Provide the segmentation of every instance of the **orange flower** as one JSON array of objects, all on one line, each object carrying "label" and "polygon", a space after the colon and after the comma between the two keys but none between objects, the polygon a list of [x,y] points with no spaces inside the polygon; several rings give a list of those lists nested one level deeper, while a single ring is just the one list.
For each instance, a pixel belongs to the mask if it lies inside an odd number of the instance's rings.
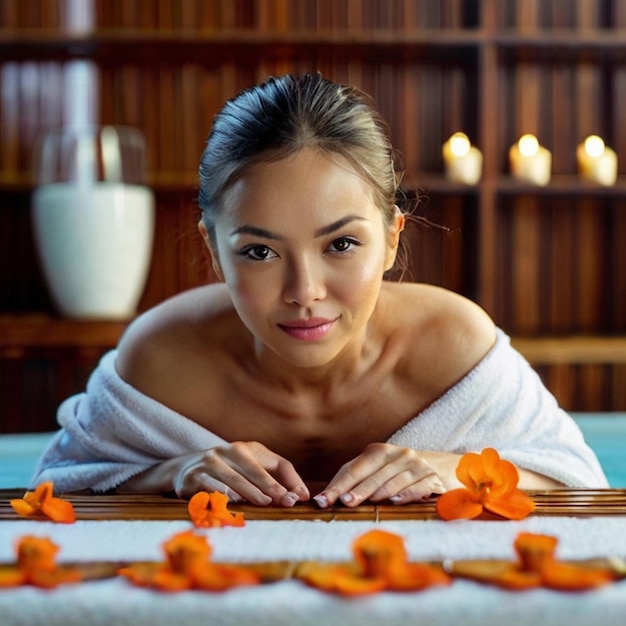
[{"label": "orange flower", "polygon": [[474,519],[486,511],[508,519],[519,520],[524,518],[535,509],[535,505],[532,499],[517,487],[519,476],[517,469],[511,462],[501,459],[497,451],[492,448],[486,448],[479,454],[471,452],[462,456],[457,467],[456,476],[466,487],[450,490],[437,498],[436,509],[438,514],[443,520],[464,519]]},{"label": "orange flower", "polygon": [[190,589],[196,589],[210,591],[222,591],[238,586],[259,584],[260,580],[255,573],[245,568],[234,565],[216,564],[210,561],[211,547],[206,538],[196,535],[191,531],[185,531],[174,536],[163,545],[167,561],[160,563],[137,563],[118,570],[118,574],[127,578],[135,585],[167,591],[180,591]]},{"label": "orange flower", "polygon": [[19,539],[16,546],[17,560],[16,565],[0,566],[0,588],[13,587],[28,584],[45,588],[51,588],[63,583],[71,583],[80,581],[82,577],[80,572],[73,568],[57,566],[55,562],[55,557],[59,547],[47,538],[40,538],[32,536],[26,536]]},{"label": "orange flower", "polygon": [[53,496],[53,482],[44,482],[37,487],[34,492],[27,491],[22,499],[14,499],[9,502],[14,510],[20,515],[28,517],[43,518],[47,518],[55,522],[68,523],[74,523],[76,519],[74,509],[71,503],[58,497]]},{"label": "orange flower", "polygon": [[228,496],[220,492],[209,492],[202,491],[195,494],[190,500],[188,504],[188,512],[195,527],[245,526],[244,513],[233,513],[229,511],[227,507],[229,500]]},{"label": "orange flower", "polygon": [[611,570],[598,567],[592,567],[582,564],[562,562],[555,558],[555,552],[558,540],[550,536],[528,533],[519,533],[514,545],[520,561],[519,568],[523,571],[528,571],[538,574],[543,585],[550,588],[566,591],[573,591],[591,589],[615,581],[615,575]]},{"label": "orange flower", "polygon": [[518,563],[488,560],[484,561],[461,561],[452,565],[452,574],[492,584],[511,590],[523,590],[542,586],[563,591],[580,591],[597,587],[614,581],[618,576],[611,569],[579,563],[570,563],[558,561],[554,554],[558,541],[555,537],[530,533],[520,533],[516,539],[514,546],[518,556]]},{"label": "orange flower", "polygon": [[392,533],[381,530],[372,530],[357,538],[353,545],[354,563],[339,565],[310,565],[301,570],[300,577],[309,584],[318,588],[348,596],[353,596],[378,592],[382,590],[403,591],[417,591],[433,585],[450,584],[450,578],[442,569],[426,564],[408,562],[406,550],[402,538]]}]

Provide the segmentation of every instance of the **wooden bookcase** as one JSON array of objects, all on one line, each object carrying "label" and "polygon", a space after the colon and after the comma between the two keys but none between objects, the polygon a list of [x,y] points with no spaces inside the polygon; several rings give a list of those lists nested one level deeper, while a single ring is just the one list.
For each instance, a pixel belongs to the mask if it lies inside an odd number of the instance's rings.
[{"label": "wooden bookcase", "polygon": [[[196,170],[213,115],[227,98],[274,73],[318,71],[335,80],[355,84],[372,95],[386,120],[405,169],[404,184],[408,194],[418,192],[417,214],[446,229],[415,225],[407,234],[414,279],[444,285],[481,303],[535,366],[566,409],[586,411],[626,410],[626,118],[621,113],[626,96],[626,1],[605,0],[95,0],[93,28],[81,35],[68,31],[66,0],[0,0],[0,280],[0,432],[55,429],[55,408],[64,397],[81,389],[101,353],[115,345],[125,324],[63,320],[55,312],[41,276],[30,231],[31,153],[38,134],[61,121],[64,67],[74,60],[90,60],[98,70],[100,122],[138,126],[148,138],[150,183],[157,196],[157,227],[153,262],[140,311],[184,289],[213,280],[196,228]],[[553,153],[553,178],[546,188],[515,183],[508,174],[508,147],[526,132],[534,132]],[[576,175],[575,146],[588,134],[599,133],[618,153],[620,175],[615,187],[603,188],[581,182]],[[484,153],[484,175],[477,186],[454,185],[442,176],[441,144],[456,130],[463,130]]]}]

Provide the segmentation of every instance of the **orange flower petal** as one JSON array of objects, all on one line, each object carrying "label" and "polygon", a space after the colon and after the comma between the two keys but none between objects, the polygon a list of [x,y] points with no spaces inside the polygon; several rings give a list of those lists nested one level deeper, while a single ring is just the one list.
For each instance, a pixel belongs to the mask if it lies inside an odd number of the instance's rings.
[{"label": "orange flower petal", "polygon": [[220,492],[206,492],[202,491],[195,494],[190,500],[188,504],[188,512],[194,525],[198,527],[243,526],[245,522],[243,514],[230,512],[227,507],[229,500],[228,496]]},{"label": "orange flower petal", "polygon": [[485,499],[484,508],[494,514],[513,520],[521,520],[528,516],[535,508],[535,502],[526,494],[520,490],[516,489],[498,497],[489,497]]},{"label": "orange flower petal", "polygon": [[483,479],[483,473],[482,462],[479,454],[472,452],[467,452],[459,460],[456,470],[456,475],[459,481],[469,489],[475,491],[478,485]]},{"label": "orange flower petal", "polygon": [[387,583],[384,578],[375,578],[363,576],[349,566],[320,564],[306,566],[298,576],[307,584],[322,590],[350,597],[376,593],[385,589]]},{"label": "orange flower petal", "polygon": [[19,539],[16,546],[17,560],[17,566],[22,570],[28,572],[38,570],[52,570],[56,568],[55,558],[59,550],[58,546],[46,537],[38,537],[30,535],[26,535]]},{"label": "orange flower petal", "polygon": [[13,499],[9,501],[11,506],[19,515],[26,516],[32,516],[38,512],[38,508],[33,507],[27,500],[23,499]]},{"label": "orange flower petal", "polygon": [[124,568],[118,570],[117,574],[124,577],[137,586],[159,589],[165,591],[183,591],[191,588],[192,582],[189,576],[183,573],[176,572],[163,563],[135,563]]},{"label": "orange flower petal", "polygon": [[558,541],[555,537],[547,535],[524,532],[518,534],[514,543],[514,547],[518,555],[520,566],[523,570],[529,571],[540,572],[546,563],[554,560],[556,548]]},{"label": "orange flower petal", "polygon": [[493,582],[499,586],[509,590],[518,590],[520,591],[539,587],[542,583],[541,575],[535,572],[521,570],[514,566],[513,566],[506,570],[499,576]]},{"label": "orange flower petal", "polygon": [[255,585],[260,584],[260,579],[258,575],[250,570],[236,565],[216,564],[209,563],[193,572],[192,579],[196,588],[211,591],[224,591],[235,587]]},{"label": "orange flower petal", "polygon": [[483,511],[483,506],[474,494],[466,488],[459,488],[451,490],[440,495],[436,502],[436,510],[439,516],[444,520],[465,519],[473,519],[479,516]]},{"label": "orange flower petal", "polygon": [[60,567],[53,570],[36,570],[29,575],[28,580],[31,584],[43,588],[53,588],[61,584],[76,583],[81,581],[83,577],[81,573],[78,569]]},{"label": "orange flower petal", "polygon": [[406,563],[401,566],[393,569],[387,579],[387,588],[394,591],[418,591],[434,585],[449,585],[451,582],[451,578],[442,568],[422,563]]},{"label": "orange flower petal", "polygon": [[353,552],[360,566],[364,576],[371,578],[386,577],[395,566],[406,564],[407,555],[403,540],[399,535],[385,531],[376,529],[365,533],[357,538],[353,544]]},{"label": "orange flower petal", "polygon": [[163,544],[163,548],[167,557],[168,565],[175,571],[183,572],[187,573],[197,566],[208,562],[212,552],[212,548],[205,537],[197,535],[190,530],[179,533],[175,535]]},{"label": "orange flower petal", "polygon": [[76,517],[73,505],[69,502],[60,498],[51,497],[42,503],[41,510],[45,515],[53,521],[63,523],[73,523],[76,521]]}]

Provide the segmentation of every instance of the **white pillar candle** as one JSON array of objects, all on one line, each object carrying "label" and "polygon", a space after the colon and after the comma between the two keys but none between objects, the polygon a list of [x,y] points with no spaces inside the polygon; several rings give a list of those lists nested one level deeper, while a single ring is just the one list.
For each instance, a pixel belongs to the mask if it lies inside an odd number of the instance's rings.
[{"label": "white pillar candle", "polygon": [[471,145],[470,141],[466,134],[458,132],[452,135],[443,145],[442,150],[442,154],[445,166],[446,177],[451,181],[466,184],[476,184],[480,179],[482,172],[483,157],[481,152],[475,147]]},{"label": "white pillar candle", "polygon": [[542,186],[547,185],[550,180],[551,172],[551,153],[545,148],[540,145],[536,137],[531,134],[525,134],[510,148],[509,153],[510,167],[512,176],[519,180],[533,184]]},{"label": "white pillar candle", "polygon": [[614,150],[605,145],[604,141],[598,135],[589,135],[577,148],[576,153],[579,175],[584,179],[606,186],[611,186],[615,184],[617,176],[617,156]]}]

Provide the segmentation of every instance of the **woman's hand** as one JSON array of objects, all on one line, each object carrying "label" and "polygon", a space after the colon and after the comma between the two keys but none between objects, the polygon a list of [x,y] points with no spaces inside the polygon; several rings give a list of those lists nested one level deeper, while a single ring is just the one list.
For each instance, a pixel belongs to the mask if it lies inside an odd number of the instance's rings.
[{"label": "woman's hand", "polygon": [[260,443],[237,441],[210,449],[191,453],[165,461],[149,469],[142,474],[128,481],[123,487],[123,491],[161,491],[174,490],[179,497],[187,498],[199,491],[224,491],[234,501],[245,500],[257,505],[293,506],[297,501],[307,501],[310,497],[308,489],[297,473],[291,462],[273,452]]},{"label": "woman's hand", "polygon": [[367,499],[374,501],[389,500],[397,505],[418,501],[428,497],[434,493],[443,493],[455,482],[454,473],[458,459],[458,455],[444,453],[422,452],[394,445],[382,443],[371,443],[359,456],[342,466],[335,476],[321,493],[314,497],[320,507],[325,508],[332,505],[339,499],[346,505],[352,507],[360,504]]}]

